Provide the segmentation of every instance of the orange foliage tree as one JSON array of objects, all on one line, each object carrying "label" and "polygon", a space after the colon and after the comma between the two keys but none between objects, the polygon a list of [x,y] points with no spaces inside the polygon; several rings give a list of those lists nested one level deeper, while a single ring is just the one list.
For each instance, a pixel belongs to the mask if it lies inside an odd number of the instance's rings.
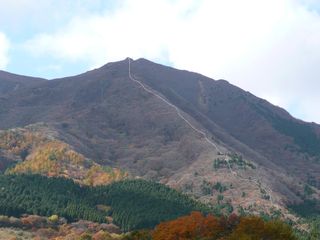
[{"label": "orange foliage tree", "polygon": [[211,215],[204,216],[199,212],[193,212],[188,216],[181,217],[175,220],[162,223],[159,224],[155,229],[152,236],[154,240],[179,240],[202,239],[209,239],[209,237],[217,237],[224,231],[224,227],[220,223],[219,219]]},{"label": "orange foliage tree", "polygon": [[171,221],[160,223],[153,232],[152,237],[153,240],[285,240],[296,240],[292,230],[288,225],[279,220],[275,220],[266,222],[261,218],[256,216],[238,217],[237,215],[233,214],[228,217],[217,218],[211,215],[204,216],[199,212],[193,212],[188,216],[184,216]]}]

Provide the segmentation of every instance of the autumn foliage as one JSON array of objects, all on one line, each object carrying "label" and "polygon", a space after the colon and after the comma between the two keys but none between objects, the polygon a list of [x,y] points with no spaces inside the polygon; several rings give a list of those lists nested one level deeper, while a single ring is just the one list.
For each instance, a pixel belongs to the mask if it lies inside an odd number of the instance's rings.
[{"label": "autumn foliage", "polygon": [[199,212],[193,212],[188,216],[184,216],[172,221],[164,222],[158,225],[153,232],[152,237],[153,240],[206,240],[253,240],[292,240],[296,239],[290,227],[279,220],[271,221],[266,222],[259,217],[255,216],[239,217],[233,214],[228,217],[229,218],[223,217],[218,218],[211,215],[204,216]]},{"label": "autumn foliage", "polygon": [[6,174],[30,173],[35,174],[39,174],[51,177],[61,177],[70,178],[81,184],[93,186],[104,185],[109,184],[115,181],[123,180],[128,178],[128,173],[116,168],[102,166],[89,159],[86,158],[75,150],[68,144],[60,140],[56,139],[47,132],[41,132],[41,125],[36,127],[36,131],[32,131],[32,125],[27,128],[22,128],[4,131],[0,131],[0,149],[7,155],[12,157],[10,168],[7,168],[4,163],[0,164],[0,170],[6,170]]},{"label": "autumn foliage", "polygon": [[181,240],[188,239],[193,239],[197,237],[203,238],[207,238],[210,236],[216,236],[223,231],[223,229],[217,218],[211,215],[205,217],[199,212],[192,212],[191,215],[182,217],[172,221],[162,223],[157,226],[153,234],[153,239],[158,240],[166,240],[177,239]]}]

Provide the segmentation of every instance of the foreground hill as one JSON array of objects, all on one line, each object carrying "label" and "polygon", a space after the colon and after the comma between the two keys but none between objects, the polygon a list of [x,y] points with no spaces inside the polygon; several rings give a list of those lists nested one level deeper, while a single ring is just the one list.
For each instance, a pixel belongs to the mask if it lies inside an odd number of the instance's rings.
[{"label": "foreground hill", "polygon": [[81,219],[104,223],[111,221],[108,216],[112,217],[114,223],[118,225],[124,230],[147,228],[153,227],[162,221],[173,219],[180,216],[188,214],[195,210],[207,211],[210,209],[203,205],[178,192],[163,185],[142,180],[129,180],[113,183],[107,186],[93,187],[87,187],[78,185],[71,180],[67,180],[63,178],[49,178],[38,175],[11,175],[7,176],[0,176],[0,215],[14,216],[18,217],[24,213],[31,214],[36,214],[44,216],[50,216],[54,214],[64,217],[69,221],[75,221]]},{"label": "foreground hill", "polygon": [[[222,80],[217,81],[195,73],[179,70],[164,66],[142,59],[131,62],[131,70],[129,75],[129,59],[117,62],[110,63],[100,68],[77,76],[51,80],[23,80],[23,87],[12,87],[17,80],[14,76],[7,73],[0,75],[0,86],[11,86],[0,92],[0,129],[6,130],[44,122],[51,131],[55,132],[55,139],[69,146],[76,152],[100,165],[114,167],[128,171],[131,175],[156,180],[194,195],[204,201],[231,203],[235,208],[239,206],[249,211],[268,211],[273,207],[284,210],[285,204],[299,202],[306,198],[319,198],[320,174],[320,126],[295,119],[284,110],[269,103]],[[9,157],[2,153],[1,161],[7,164]],[[23,163],[16,170],[29,168]],[[12,76],[5,79],[4,74]]]},{"label": "foreground hill", "polygon": [[63,177],[72,179],[79,183],[92,186],[109,184],[111,182],[125,179],[129,177],[127,173],[116,168],[101,166],[90,159],[86,158],[81,154],[75,151],[71,146],[57,138],[58,133],[44,124],[29,125],[24,128],[17,128],[4,131],[0,131],[0,170],[6,174],[25,173],[41,174],[47,176]]},{"label": "foreground hill", "polygon": [[[0,237],[7,239],[16,236],[24,237],[24,239],[101,239],[148,240],[199,239],[249,239],[297,239],[292,227],[277,219],[270,218],[266,219],[257,216],[217,215],[212,208],[196,201],[183,194],[158,183],[154,183],[143,180],[126,180],[111,184],[107,186],[91,187],[80,186],[72,181],[64,178],[49,178],[38,175],[11,175],[7,176],[1,175],[0,180],[0,228]],[[135,230],[141,230],[118,235],[122,232],[115,224],[121,227],[122,231]],[[297,232],[302,238],[307,235],[307,232]]]}]

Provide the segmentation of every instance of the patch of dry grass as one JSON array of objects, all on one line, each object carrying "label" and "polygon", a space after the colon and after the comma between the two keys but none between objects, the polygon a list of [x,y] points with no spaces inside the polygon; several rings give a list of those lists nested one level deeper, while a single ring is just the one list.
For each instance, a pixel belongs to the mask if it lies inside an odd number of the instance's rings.
[{"label": "patch of dry grass", "polygon": [[18,229],[10,228],[0,228],[0,240],[30,240],[34,239],[35,236],[31,233],[30,232]]}]

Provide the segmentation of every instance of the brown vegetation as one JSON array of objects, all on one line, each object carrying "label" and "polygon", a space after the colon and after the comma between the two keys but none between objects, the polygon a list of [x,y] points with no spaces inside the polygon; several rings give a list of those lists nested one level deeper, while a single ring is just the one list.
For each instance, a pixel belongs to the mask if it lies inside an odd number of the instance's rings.
[{"label": "brown vegetation", "polygon": [[108,184],[114,181],[118,181],[128,178],[128,174],[120,169],[108,167],[104,167],[86,158],[81,154],[73,150],[71,146],[54,137],[57,133],[53,132],[48,128],[40,124],[38,125],[33,125],[23,128],[14,129],[0,132],[0,148],[11,161],[11,163],[16,165],[6,170],[6,174],[21,173],[35,173],[47,176],[61,176],[72,179],[80,183],[94,186]]},{"label": "brown vegetation", "polygon": [[265,222],[260,218],[255,216],[239,217],[235,215],[231,215],[227,218],[223,217],[221,218],[217,218],[211,215],[205,216],[198,212],[193,212],[191,215],[179,218],[175,220],[159,224],[152,233],[152,240],[175,240],[177,239],[182,240],[203,239],[236,240],[247,239],[258,240],[262,239],[279,240],[294,240],[296,239],[291,228],[287,225],[280,221],[273,221]]}]

